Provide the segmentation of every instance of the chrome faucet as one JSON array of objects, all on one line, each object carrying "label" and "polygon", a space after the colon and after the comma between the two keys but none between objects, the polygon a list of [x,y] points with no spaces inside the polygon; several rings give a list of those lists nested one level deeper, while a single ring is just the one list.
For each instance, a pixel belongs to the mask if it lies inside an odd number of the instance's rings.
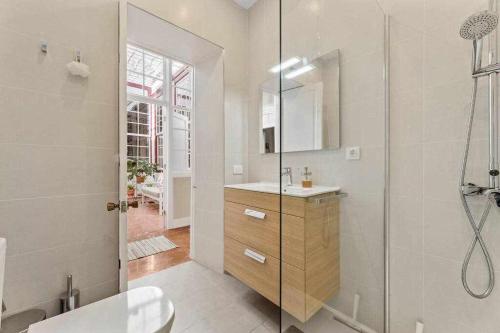
[{"label": "chrome faucet", "polygon": [[286,181],[284,182],[283,183],[284,186],[291,186],[293,185],[293,181],[292,168],[290,167],[284,167],[282,171],[281,176],[284,177],[286,176]]}]

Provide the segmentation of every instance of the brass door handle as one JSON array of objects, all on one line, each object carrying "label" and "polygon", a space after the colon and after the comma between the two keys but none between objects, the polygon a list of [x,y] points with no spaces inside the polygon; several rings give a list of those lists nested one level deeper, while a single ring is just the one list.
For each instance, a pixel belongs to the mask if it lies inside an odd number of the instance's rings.
[{"label": "brass door handle", "polygon": [[138,208],[139,204],[138,201],[132,201],[128,202],[122,201],[120,203],[116,204],[112,202],[108,202],[107,205],[107,211],[112,211],[116,209],[120,209],[120,212],[124,213],[127,212],[128,208],[132,207],[134,208]]},{"label": "brass door handle", "polygon": [[107,211],[112,211],[116,209],[120,208],[120,204],[116,204],[111,202],[108,202],[107,205]]}]

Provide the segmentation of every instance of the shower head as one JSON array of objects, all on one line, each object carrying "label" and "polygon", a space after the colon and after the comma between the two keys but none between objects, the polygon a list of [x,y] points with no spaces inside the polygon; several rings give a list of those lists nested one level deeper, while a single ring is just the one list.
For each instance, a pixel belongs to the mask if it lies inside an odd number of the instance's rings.
[{"label": "shower head", "polygon": [[470,40],[479,40],[491,33],[494,29],[495,30],[498,24],[499,18],[497,13],[490,11],[481,11],[467,18],[460,28],[460,36],[465,39]]}]

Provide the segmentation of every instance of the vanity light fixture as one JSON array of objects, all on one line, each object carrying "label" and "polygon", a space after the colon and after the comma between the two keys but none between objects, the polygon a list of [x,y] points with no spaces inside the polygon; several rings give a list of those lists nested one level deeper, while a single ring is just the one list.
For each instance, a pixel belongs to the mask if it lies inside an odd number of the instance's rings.
[{"label": "vanity light fixture", "polygon": [[294,57],[285,61],[280,64],[276,65],[269,70],[272,73],[279,73],[279,72],[291,67],[297,64],[301,61],[298,57]]},{"label": "vanity light fixture", "polygon": [[296,77],[313,70],[317,68],[314,65],[310,64],[304,66],[290,72],[285,75],[286,80],[287,79],[291,79]]}]

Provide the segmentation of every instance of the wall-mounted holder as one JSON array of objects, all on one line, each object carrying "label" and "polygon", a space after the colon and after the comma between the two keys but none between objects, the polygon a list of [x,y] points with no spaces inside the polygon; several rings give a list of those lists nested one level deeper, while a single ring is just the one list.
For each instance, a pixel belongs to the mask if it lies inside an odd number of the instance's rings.
[{"label": "wall-mounted holder", "polygon": [[86,64],[81,61],[81,54],[79,50],[76,50],[74,60],[66,65],[67,68],[70,73],[71,74],[75,76],[79,76],[83,78],[87,78],[91,73],[90,72],[90,67]]},{"label": "wall-mounted holder", "polygon": [[41,40],[40,43],[40,49],[42,53],[47,54],[48,52],[48,42],[45,40]]},{"label": "wall-mounted holder", "polygon": [[478,69],[474,71],[472,75],[474,77],[472,78],[476,78],[492,75],[490,74],[500,73],[500,63],[496,63],[494,64],[488,65],[484,67]]}]

